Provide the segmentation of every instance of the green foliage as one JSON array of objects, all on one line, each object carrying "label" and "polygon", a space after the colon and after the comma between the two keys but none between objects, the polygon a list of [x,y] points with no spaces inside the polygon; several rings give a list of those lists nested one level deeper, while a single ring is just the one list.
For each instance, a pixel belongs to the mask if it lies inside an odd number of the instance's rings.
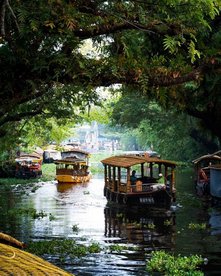
[{"label": "green foliage", "polygon": [[205,230],[206,228],[206,224],[204,223],[199,224],[195,223],[191,223],[188,225],[188,229],[195,230]]},{"label": "green foliage", "polygon": [[9,211],[9,215],[13,215],[14,213],[18,214],[23,215],[23,214],[28,215],[34,219],[41,219],[48,216],[47,213],[46,213],[42,210],[39,212],[37,212],[37,210],[33,208],[30,208],[26,209],[15,209],[17,210],[12,209]]},{"label": "green foliage", "polygon": [[[126,147],[123,149],[132,150],[146,150],[153,147],[156,151],[160,153],[162,157],[175,160],[190,161],[194,159],[206,147],[204,143],[201,143],[195,140],[197,137],[191,137],[193,130],[199,131],[199,127],[196,120],[187,116],[184,114],[175,112],[172,107],[168,110],[166,110],[153,101],[149,100],[145,100],[142,96],[136,97],[124,94],[115,105],[112,116],[114,124],[124,126],[121,137],[121,143]],[[208,136],[207,145],[210,145],[209,141],[214,141]],[[176,143],[171,142],[176,140]],[[126,131],[128,127],[130,130]]]},{"label": "green foliage", "polygon": [[80,232],[79,231],[79,226],[77,225],[73,225],[72,227],[72,231],[76,233]]},{"label": "green foliage", "polygon": [[41,256],[48,254],[56,256],[58,256],[61,262],[63,262],[67,257],[76,258],[82,257],[88,254],[97,253],[101,252],[101,246],[97,243],[91,243],[91,244],[87,246],[83,245],[78,245],[75,241],[70,239],[60,240],[54,239],[54,240],[31,242],[28,244],[27,251],[33,254],[35,254]]},{"label": "green foliage", "polygon": [[[94,105],[100,105],[100,96],[97,88],[113,86],[120,83],[124,88],[124,93],[129,92],[132,97],[138,97],[140,101],[152,100],[157,101],[161,107],[166,108],[171,106],[179,112],[184,112],[201,120],[203,126],[210,130],[216,137],[221,137],[221,130],[216,127],[220,122],[220,101],[216,101],[217,97],[217,78],[219,74],[220,49],[219,44],[219,22],[217,18],[220,14],[221,5],[219,0],[175,0],[155,2],[151,1],[89,1],[86,5],[84,0],[74,2],[49,0],[46,5],[44,0],[34,1],[25,0],[8,2],[5,11],[1,5],[2,22],[0,38],[0,96],[2,100],[0,104],[0,128],[1,148],[14,147],[22,142],[39,144],[45,141],[52,140],[60,141],[67,134],[67,130],[64,126],[69,119],[75,123],[90,119],[84,114]],[[98,107],[91,112],[91,117],[107,123],[111,112],[111,108],[104,111]],[[82,53],[81,49],[86,39],[91,39],[95,48],[90,55]],[[136,120],[137,116],[144,119],[145,108],[139,110],[135,104],[133,108],[134,114],[133,127],[138,127]],[[120,121],[124,113],[124,120],[129,117],[129,103],[118,109]],[[192,87],[188,86],[190,82],[194,83]],[[34,136],[35,130],[38,135]],[[210,90],[207,89],[209,83]]]},{"label": "green foliage", "polygon": [[49,164],[43,164],[42,167],[42,178],[41,176],[40,181],[50,181],[55,179],[56,171],[56,165],[53,163]]},{"label": "green foliage", "polygon": [[128,246],[117,244],[113,244],[109,246],[108,249],[110,252],[117,252],[117,253],[127,250],[135,251],[138,249],[135,247]]},{"label": "green foliage", "polygon": [[154,251],[152,254],[151,258],[147,263],[147,270],[152,273],[157,272],[159,272],[164,275],[178,275],[176,276],[183,275],[191,275],[200,276],[205,275],[199,269],[198,271],[199,266],[203,264],[203,259],[202,257],[197,255],[185,256],[183,257],[179,255],[176,257],[164,251]]},{"label": "green foliage", "polygon": [[38,116],[37,118],[33,118],[27,122],[25,124],[23,128],[22,135],[20,138],[20,142],[24,145],[31,146],[38,146],[42,147],[44,144],[48,144],[52,142],[55,142],[56,144],[60,144],[63,140],[69,136],[70,136],[70,127],[69,123],[63,124],[62,123],[62,122],[57,121],[53,118],[48,119],[43,121]]},{"label": "green foliage", "polygon": [[181,46],[181,44],[180,40],[175,37],[171,37],[167,35],[166,35],[163,42],[164,47],[167,51],[168,49],[171,54],[172,54],[176,52],[177,52],[177,46]]}]

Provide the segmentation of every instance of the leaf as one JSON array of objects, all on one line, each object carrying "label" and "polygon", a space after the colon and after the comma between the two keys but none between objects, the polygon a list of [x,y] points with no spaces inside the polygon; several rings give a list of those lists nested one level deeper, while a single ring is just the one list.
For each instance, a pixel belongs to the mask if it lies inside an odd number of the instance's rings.
[{"label": "leaf", "polygon": [[166,35],[163,41],[164,49],[166,50],[170,50],[168,51],[172,54],[176,52],[177,52],[177,46],[180,46],[180,44],[175,38],[168,35]]},{"label": "leaf", "polygon": [[45,21],[45,26],[50,27],[52,30],[55,26],[55,25],[52,21]]},{"label": "leaf", "polygon": [[76,25],[73,19],[68,19],[66,23],[69,30],[74,30],[76,26]]},{"label": "leaf", "polygon": [[196,55],[199,59],[200,57],[200,53],[197,49],[196,51],[195,44],[191,39],[191,41],[188,48],[188,52],[191,59],[191,64],[192,62],[193,64],[196,59]]}]

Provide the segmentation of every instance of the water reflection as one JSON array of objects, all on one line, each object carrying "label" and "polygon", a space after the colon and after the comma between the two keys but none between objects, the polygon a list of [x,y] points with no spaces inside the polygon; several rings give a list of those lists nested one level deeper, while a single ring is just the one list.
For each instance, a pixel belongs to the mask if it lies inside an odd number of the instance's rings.
[{"label": "water reflection", "polygon": [[66,193],[71,191],[69,190],[72,190],[75,186],[72,184],[68,183],[64,183],[60,184],[61,183],[56,183],[57,191],[60,193]]},{"label": "water reflection", "polygon": [[212,210],[210,214],[209,222],[210,228],[211,226],[211,232],[210,230],[211,235],[221,235],[221,211],[216,210]]},{"label": "water reflection", "polygon": [[131,243],[142,246],[146,251],[151,251],[157,249],[170,249],[174,246],[175,217],[174,213],[167,211],[155,211],[149,212],[146,210],[141,210],[136,208],[132,209],[123,208],[115,207],[105,207],[105,236],[109,238],[112,237],[119,238],[113,242],[121,243],[124,242]]}]

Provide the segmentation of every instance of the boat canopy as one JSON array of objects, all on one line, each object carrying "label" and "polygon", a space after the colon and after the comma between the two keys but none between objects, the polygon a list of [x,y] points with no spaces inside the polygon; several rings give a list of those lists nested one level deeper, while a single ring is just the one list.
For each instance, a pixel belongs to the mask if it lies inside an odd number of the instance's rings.
[{"label": "boat canopy", "polygon": [[117,167],[121,167],[128,168],[135,165],[144,163],[148,163],[163,164],[166,166],[170,166],[175,167],[176,165],[176,163],[172,161],[166,160],[161,159],[153,157],[145,157],[125,155],[121,155],[117,156],[113,156],[105,159],[101,161],[104,165],[107,165]]},{"label": "boat canopy", "polygon": [[81,163],[86,163],[86,160],[85,159],[71,158],[70,156],[70,158],[55,160],[54,163],[57,164],[68,164],[66,165]]},{"label": "boat canopy", "polygon": [[68,151],[65,151],[61,152],[61,155],[62,159],[76,158],[77,159],[84,159],[89,157],[90,153],[87,152],[82,150],[72,150]]},{"label": "boat canopy", "polygon": [[195,165],[196,165],[201,162],[205,160],[214,160],[218,161],[220,160],[221,162],[221,156],[216,155],[212,154],[206,154],[208,155],[204,155],[192,161]]},{"label": "boat canopy", "polygon": [[20,162],[41,162],[42,160],[41,156],[37,154],[31,153],[33,154],[22,154],[14,160],[19,163]]}]

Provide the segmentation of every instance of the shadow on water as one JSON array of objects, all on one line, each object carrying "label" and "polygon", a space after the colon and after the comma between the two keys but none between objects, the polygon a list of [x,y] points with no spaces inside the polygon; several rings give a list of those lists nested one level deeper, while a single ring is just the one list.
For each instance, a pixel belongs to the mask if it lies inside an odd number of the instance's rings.
[{"label": "shadow on water", "polygon": [[[61,264],[56,256],[48,255],[42,257],[76,275],[111,275],[149,275],[145,270],[146,263],[152,251],[161,249],[183,255],[199,254],[208,259],[208,264],[205,268],[206,275],[217,275],[221,270],[221,209],[212,208],[195,196],[192,174],[191,170],[178,173],[177,194],[177,207],[175,212],[168,211],[162,212],[150,211],[146,209],[128,208],[122,206],[108,204],[103,194],[103,179],[95,177],[89,183],[74,185],[59,185],[55,182],[37,183],[38,189],[27,187],[15,186],[5,189],[0,186],[0,231],[7,233],[24,242],[58,239],[72,239],[78,243],[87,245],[93,242],[99,243],[102,249],[100,253],[91,254],[81,258],[68,258]],[[206,225],[205,229],[194,229],[189,226],[195,224]],[[73,231],[74,226],[78,228],[78,232]]]}]

